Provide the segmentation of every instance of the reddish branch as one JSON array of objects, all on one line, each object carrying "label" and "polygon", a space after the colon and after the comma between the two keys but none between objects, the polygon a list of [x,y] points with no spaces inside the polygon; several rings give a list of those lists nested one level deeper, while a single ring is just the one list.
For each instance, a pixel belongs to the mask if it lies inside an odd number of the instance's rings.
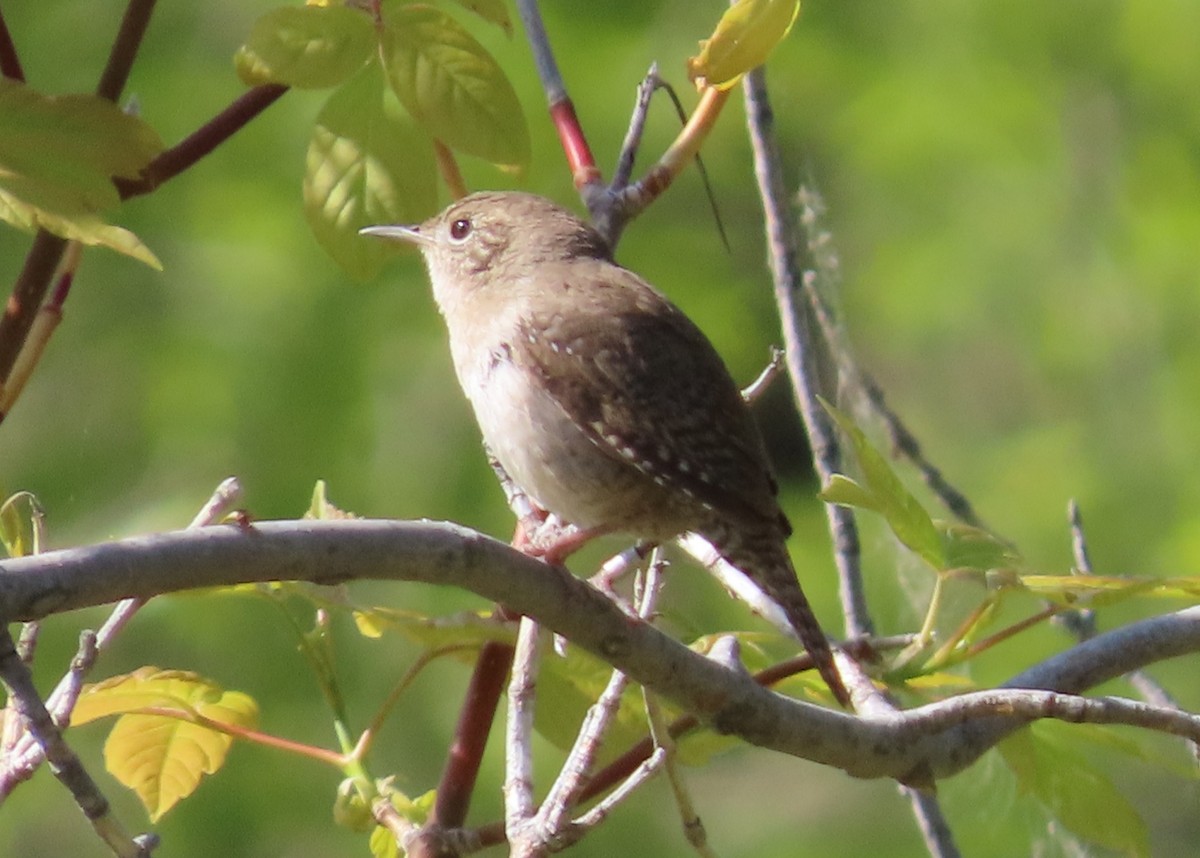
[{"label": "reddish branch", "polygon": [[67,243],[66,239],[41,231],[36,235],[0,320],[0,384],[7,381],[36,316]]},{"label": "reddish branch", "polygon": [[580,124],[572,102],[569,97],[564,94],[549,105],[549,115],[560,139],[576,189],[581,190],[588,186],[601,182],[601,175]]},{"label": "reddish branch", "polygon": [[24,75],[15,46],[1,11],[0,13],[0,74],[7,78],[23,82],[25,80]]},{"label": "reddish branch", "polygon": [[485,644],[480,653],[462,707],[444,770],[437,791],[437,798],[429,824],[446,828],[460,827],[465,821],[487,740],[512,659],[513,649],[512,645],[492,641]]},{"label": "reddish branch", "polygon": [[226,108],[178,144],[164,151],[151,161],[136,180],[116,179],[115,184],[123,200],[148,193],[190,167],[233,135],[285,93],[289,87],[278,84],[268,84],[253,88],[239,97]]},{"label": "reddish branch", "polygon": [[114,102],[118,100],[123,90],[155,6],[155,0],[130,0],[124,15],[105,68],[96,89],[96,94],[100,97]]}]

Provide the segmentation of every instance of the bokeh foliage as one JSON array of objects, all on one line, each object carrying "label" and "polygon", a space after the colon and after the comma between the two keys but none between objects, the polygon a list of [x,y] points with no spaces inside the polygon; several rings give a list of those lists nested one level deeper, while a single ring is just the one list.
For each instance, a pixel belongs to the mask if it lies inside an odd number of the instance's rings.
[{"label": "bokeh foliage", "polygon": [[[824,193],[843,268],[842,314],[864,361],[943,469],[1038,569],[1058,575],[1071,563],[1063,507],[1080,499],[1100,574],[1194,574],[1200,563],[1200,339],[1194,335],[1200,304],[1200,55],[1194,50],[1200,6],[1125,2],[809,2],[770,66],[773,97],[795,180],[809,176]],[[452,376],[441,327],[416,260],[401,260],[369,284],[354,286],[315,244],[306,225],[300,182],[310,130],[325,96],[295,91],[195,169],[121,210],[116,221],[142,238],[165,266],[161,274],[109,252],[89,251],[46,361],[0,432],[0,485],[34,491],[48,511],[51,542],[60,546],[183,525],[222,476],[240,475],[256,516],[298,516],[317,477],[328,479],[333,500],[364,515],[449,518],[501,535],[511,526]],[[695,174],[688,175],[626,233],[619,255],[694,314],[742,379],[752,377],[777,339],[748,154],[735,100],[704,152],[733,246],[722,253]],[[904,804],[890,784],[861,784],[809,765],[745,751],[696,776],[699,804],[722,856],[923,854]],[[296,669],[287,634],[265,606],[197,596],[153,604],[104,667],[114,672],[148,662],[196,670],[259,699],[264,729],[326,742],[313,687]],[[545,5],[548,27],[600,164],[612,163],[638,80],[652,59],[683,86],[685,62],[719,10],[677,0]],[[324,771],[235,746],[229,768],[162,824],[173,855],[320,855],[362,848],[359,840],[329,824],[332,788]],[[144,118],[169,146],[242,92],[231,56],[271,4],[219,3],[160,5],[130,82]],[[123,4],[59,0],[4,9],[31,83],[48,94],[91,90]],[[960,843],[970,855],[1014,855],[1045,838],[1045,816],[991,757],[941,788]],[[798,535],[791,547],[821,617],[837,614],[822,513],[783,405],[765,412]],[[435,781],[463,676],[450,670],[429,674],[384,741],[412,793]],[[467,23],[510,76],[531,125],[532,166],[522,186],[570,203],[574,197],[521,38]],[[0,817],[0,853],[18,855],[95,849],[84,824],[63,825],[64,799],[46,775],[14,795]],[[1109,762],[1150,824],[1155,854],[1177,854],[1196,839],[1195,787],[1115,753]],[[682,854],[685,847],[660,784],[573,854]],[[910,630],[920,617],[922,577],[903,567],[881,530],[867,530],[872,598],[883,630]],[[361,689],[361,717],[413,656],[391,640],[364,645],[345,629],[346,686]],[[679,568],[666,601],[673,620],[686,629],[746,622],[701,575]],[[1068,642],[1064,633],[1042,629],[984,659],[976,678],[995,681]],[[391,587],[372,596],[420,610],[478,607],[477,599],[430,588]],[[28,242],[23,234],[0,230],[0,277],[11,283]],[[464,164],[471,187],[512,186],[514,180],[482,162]],[[1184,665],[1155,669],[1194,709],[1200,702]],[[44,643],[44,665],[74,648],[68,617]],[[647,153],[668,142],[676,130],[666,108],[654,111]],[[1157,606],[1124,605],[1101,619],[1108,625]],[[494,817],[500,797],[481,793],[475,814]],[[481,782],[499,782],[494,762]],[[141,819],[130,801],[121,818]]]}]

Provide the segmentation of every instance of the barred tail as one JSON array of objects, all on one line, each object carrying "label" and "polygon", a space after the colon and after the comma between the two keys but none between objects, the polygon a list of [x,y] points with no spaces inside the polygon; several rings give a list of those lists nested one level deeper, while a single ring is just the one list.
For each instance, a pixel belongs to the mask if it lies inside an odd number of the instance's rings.
[{"label": "barred tail", "polygon": [[749,578],[782,608],[802,644],[813,660],[818,671],[839,703],[849,708],[850,697],[835,666],[830,645],[799,583],[793,566],[781,538],[773,534],[755,540],[744,533],[732,533],[721,527],[722,532],[709,531],[704,534],[723,557]]}]

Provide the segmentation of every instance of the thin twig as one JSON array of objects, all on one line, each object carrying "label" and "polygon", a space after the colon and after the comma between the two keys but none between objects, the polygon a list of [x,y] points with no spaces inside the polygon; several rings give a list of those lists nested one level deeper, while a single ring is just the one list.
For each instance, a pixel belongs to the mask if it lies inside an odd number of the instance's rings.
[{"label": "thin twig", "polygon": [[932,858],[957,858],[961,855],[947,820],[935,795],[923,790],[908,786],[900,785],[901,792],[909,799],[913,814]]},{"label": "thin twig", "polygon": [[785,356],[783,351],[777,347],[772,346],[768,363],[759,376],[741,391],[743,400],[748,404],[752,404],[758,400],[785,368]]},{"label": "thin twig", "polygon": [[71,241],[67,245],[57,270],[57,282],[49,297],[39,309],[7,381],[0,396],[0,415],[9,413],[26,385],[43,354],[51,337],[61,321],[63,305],[70,290],[82,256],[82,245],[77,241]]},{"label": "thin twig", "polygon": [[3,15],[0,9],[0,75],[13,80],[24,82],[25,78],[18,53]]},{"label": "thin twig", "polygon": [[[701,858],[715,858],[707,841],[707,833],[678,766],[676,757],[677,747],[671,725],[667,724],[662,709],[653,693],[642,687],[644,705],[655,751],[662,751],[663,765],[674,798],[686,839]],[[725,640],[729,641],[734,652],[731,657],[737,658],[737,639],[729,635]]]},{"label": "thin twig", "polygon": [[[604,691],[588,710],[571,751],[532,825],[546,845],[568,836],[575,840],[588,830],[589,826],[569,825],[569,813],[577,804],[585,788],[606,733],[618,713],[622,698],[629,681],[624,673],[614,670]],[[655,614],[663,583],[665,562],[658,548],[652,551],[650,562],[640,582],[636,615],[643,621],[649,622]]]},{"label": "thin twig", "polygon": [[[1075,573],[1082,575],[1094,575],[1089,548],[1080,508],[1075,499],[1068,501],[1068,520],[1070,529]],[[1156,680],[1144,670],[1138,669],[1129,673],[1125,678],[1145,701],[1156,706],[1181,708],[1179,702]],[[1095,611],[1091,609],[1080,609],[1061,613],[1056,619],[1060,621],[1081,641],[1091,639],[1097,632]],[[1193,743],[1191,751],[1200,761],[1200,743]]]},{"label": "thin twig", "polygon": [[38,694],[28,667],[17,656],[13,639],[5,628],[0,627],[0,675],[13,707],[41,749],[55,776],[67,789],[98,835],[121,858],[143,858],[148,853],[126,833],[112,816],[109,803],[68,744]]},{"label": "thin twig", "polygon": [[[842,469],[840,447],[829,418],[819,403],[821,348],[810,334],[814,326],[809,323],[801,296],[806,267],[801,260],[806,248],[798,246],[798,235],[785,189],[782,163],[774,133],[774,115],[767,92],[764,70],[760,68],[748,73],[744,81],[748,127],[754,151],[756,175],[764,209],[769,250],[769,259],[783,328],[786,354],[795,397],[806,428],[817,474],[822,485]],[[840,505],[825,504],[839,577],[847,637],[870,636],[874,627],[867,604],[862,579],[860,546],[857,527],[852,511]]]},{"label": "thin twig", "polygon": [[804,185],[797,194],[801,226],[806,236],[806,249],[814,265],[815,277],[805,278],[803,285],[808,303],[825,343],[837,366],[841,383],[859,391],[882,424],[893,452],[909,461],[932,493],[956,519],[972,526],[988,529],[964,494],[949,482],[938,468],[926,458],[917,439],[887,403],[884,393],[874,378],[858,364],[844,331],[825,296],[837,284],[839,265],[830,234],[823,227],[824,205],[819,192]]},{"label": "thin twig", "polygon": [[511,846],[528,840],[527,824],[534,816],[532,745],[536,685],[540,662],[540,647],[541,631],[538,622],[524,616],[521,621],[513,660],[512,675],[509,685],[509,699],[506,735],[506,773],[504,789],[506,833]]},{"label": "thin twig", "polygon": [[156,156],[135,180],[119,179],[114,181],[122,200],[148,193],[192,166],[256,117],[288,91],[288,87],[278,84],[265,84],[253,88],[242,94],[227,107],[179,143]]},{"label": "thin twig", "polygon": [[[147,598],[133,597],[120,600],[97,633],[85,632],[78,652],[69,671],[59,682],[47,699],[47,707],[52,712],[56,723],[65,727],[84,679],[91,668],[98,654],[109,646],[114,639],[146,602]],[[224,517],[240,500],[242,491],[239,481],[234,477],[229,477],[220,483],[187,528],[194,529],[215,523]],[[13,746],[23,780],[32,774],[44,759],[33,736],[26,734]],[[16,784],[10,776],[0,779],[0,800],[9,793]],[[10,770],[18,768],[15,764]]]},{"label": "thin twig", "polygon": [[586,194],[600,186],[601,175],[580,124],[573,103],[568,94],[543,22],[537,0],[517,0],[516,4],[534,59],[536,69],[547,99],[550,118],[559,136],[576,188]]},{"label": "thin twig", "polygon": [[[42,230],[36,234],[0,320],[0,388],[6,387],[18,356],[26,340],[67,245],[67,240]],[[0,411],[0,422],[6,415]]]},{"label": "thin twig", "polygon": [[[687,113],[675,89],[659,75],[657,63],[653,63],[638,87],[634,107],[627,132],[623,140],[614,176],[608,187],[606,203],[620,207],[628,204],[623,193],[629,186],[637,151],[641,142],[653,93],[661,89],[666,92],[681,123],[686,128],[689,120]],[[708,197],[719,236],[726,251],[730,251],[730,245],[708,174],[698,149],[693,159]],[[608,224],[605,234],[611,244],[615,245],[623,228],[635,211],[622,211],[613,213],[608,221],[602,222],[601,226]]]},{"label": "thin twig", "polygon": [[610,188],[622,188],[629,184],[636,158],[636,154],[642,139],[652,97],[661,82],[659,75],[657,61],[650,66],[646,75],[637,87],[635,102],[627,131],[622,143]]},{"label": "thin twig", "polygon": [[130,0],[123,17],[104,69],[96,89],[96,94],[100,97],[113,102],[119,99],[127,80],[155,6],[155,0]]}]

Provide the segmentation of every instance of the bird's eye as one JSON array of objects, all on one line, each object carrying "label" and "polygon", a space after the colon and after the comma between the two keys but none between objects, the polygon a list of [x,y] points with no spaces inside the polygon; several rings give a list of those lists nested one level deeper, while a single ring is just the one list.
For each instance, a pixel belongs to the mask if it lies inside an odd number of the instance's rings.
[{"label": "bird's eye", "polygon": [[469,219],[461,218],[454,221],[450,226],[450,235],[453,240],[458,241],[464,240],[470,233],[473,225]]}]

